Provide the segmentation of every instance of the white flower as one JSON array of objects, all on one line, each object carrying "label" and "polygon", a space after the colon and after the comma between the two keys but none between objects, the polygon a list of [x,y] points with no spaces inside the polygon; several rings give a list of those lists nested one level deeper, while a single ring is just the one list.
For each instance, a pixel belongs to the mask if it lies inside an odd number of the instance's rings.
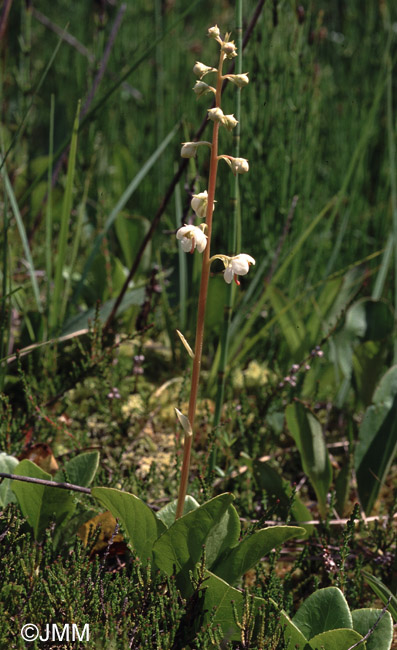
[{"label": "white flower", "polygon": [[208,93],[213,92],[214,94],[216,93],[216,89],[202,81],[197,80],[193,89],[196,95],[199,97]]},{"label": "white flower", "polygon": [[231,164],[231,168],[234,175],[238,174],[237,173],[241,174],[245,173],[249,171],[249,165],[248,160],[247,160],[243,158],[233,158],[230,160]]},{"label": "white flower", "polygon": [[183,227],[179,228],[176,234],[177,239],[181,241],[182,250],[185,252],[189,252],[193,253],[195,248],[201,253],[203,252],[207,244],[207,237],[201,228],[193,225],[184,225]]},{"label": "white flower", "polygon": [[224,117],[222,121],[223,125],[230,131],[237,126],[238,122],[235,118],[233,114],[229,114],[231,115],[224,115]]},{"label": "white flower", "polygon": [[205,218],[206,216],[208,201],[208,195],[207,190],[198,194],[194,194],[191,202],[191,206],[193,210],[199,218]]},{"label": "white flower", "polygon": [[241,158],[235,158],[231,156],[226,155],[218,156],[218,159],[224,159],[227,163],[231,169],[234,175],[239,174],[247,173],[249,170],[249,164],[247,159]]},{"label": "white flower", "polygon": [[246,254],[240,254],[238,255],[224,260],[225,267],[224,276],[225,281],[230,284],[234,278],[237,285],[241,284],[236,276],[248,274],[250,264],[255,265],[255,260],[250,255]]},{"label": "white flower", "polygon": [[233,83],[238,87],[241,88],[245,86],[249,83],[248,73],[244,73],[242,74],[233,74],[225,75],[224,78],[227,79]]},{"label": "white flower", "polygon": [[204,141],[200,141],[198,142],[188,142],[182,143],[181,153],[181,157],[184,158],[194,158],[196,155],[198,147],[202,145],[206,145],[210,147],[212,146],[210,142]]},{"label": "white flower", "polygon": [[208,119],[213,120],[211,121],[222,123],[230,132],[238,123],[233,114],[225,115],[220,107],[216,107],[214,108],[208,109]]},{"label": "white flower", "polygon": [[193,68],[193,73],[201,79],[207,74],[211,72],[215,72],[218,70],[217,69],[206,65],[198,61],[197,60]]},{"label": "white flower", "polygon": [[208,109],[208,119],[209,119],[215,122],[224,123],[225,116],[221,108],[220,107],[216,107],[214,108]]}]

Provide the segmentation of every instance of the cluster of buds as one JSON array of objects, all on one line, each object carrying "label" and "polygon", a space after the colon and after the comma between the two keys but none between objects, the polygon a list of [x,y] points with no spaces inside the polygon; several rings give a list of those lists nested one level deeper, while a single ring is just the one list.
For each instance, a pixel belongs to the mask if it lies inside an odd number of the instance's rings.
[{"label": "cluster of buds", "polygon": [[[239,88],[246,86],[249,82],[248,73],[240,74],[222,74],[222,64],[225,59],[232,59],[237,56],[237,48],[229,33],[222,39],[219,27],[216,25],[208,29],[208,36],[218,42],[220,49],[220,59],[219,68],[208,66],[198,60],[193,67],[193,72],[198,78],[193,89],[197,97],[212,94],[216,96],[215,107],[208,109],[208,119],[230,131],[234,129],[238,123],[233,114],[225,114],[220,106],[220,90],[223,80],[227,79]],[[204,252],[208,244],[208,238],[206,234],[206,224],[197,225],[185,225],[177,230],[176,237],[180,241],[183,252],[192,253],[196,250],[200,253]],[[250,265],[255,264],[255,260],[248,254],[240,254],[234,256],[216,255],[209,259],[211,263],[214,259],[221,259],[224,265],[223,277],[229,285],[234,278],[236,284],[240,284],[238,277],[248,273]],[[214,208],[214,200],[211,206],[208,205],[208,192],[206,190],[193,195],[191,202],[191,207],[198,219],[206,219],[208,209],[212,212]],[[215,156],[217,160],[224,160],[230,168],[234,176],[249,172],[249,164],[247,159],[223,154]],[[205,141],[182,143],[181,158],[195,158],[199,147],[204,146],[212,148],[212,143]],[[216,88],[204,82],[203,78],[210,74],[216,74],[217,78]]]}]

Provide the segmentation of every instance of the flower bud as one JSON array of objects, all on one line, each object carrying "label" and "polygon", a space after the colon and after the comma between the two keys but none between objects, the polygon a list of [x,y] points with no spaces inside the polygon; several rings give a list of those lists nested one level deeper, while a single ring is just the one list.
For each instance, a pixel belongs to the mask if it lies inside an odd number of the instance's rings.
[{"label": "flower bud", "polygon": [[212,146],[211,143],[204,141],[200,141],[198,142],[190,142],[182,143],[181,153],[181,157],[184,158],[193,158],[196,156],[197,150],[200,145],[207,145],[210,147]]},{"label": "flower bud", "polygon": [[216,68],[210,67],[198,61],[197,60],[193,68],[193,73],[201,79],[207,74],[210,72],[216,72],[217,70]]},{"label": "flower bud", "polygon": [[229,114],[231,115],[224,115],[222,122],[226,128],[230,131],[237,126],[238,122],[235,118],[233,114]]},{"label": "flower bud", "polygon": [[241,88],[245,86],[249,83],[248,73],[243,73],[245,74],[238,74],[234,75],[234,74],[226,75],[223,77],[234,83],[237,87]]},{"label": "flower bud", "polygon": [[202,81],[196,81],[195,85],[193,89],[198,98],[208,93],[213,92],[214,94],[216,93],[216,89]]},{"label": "flower bud", "polygon": [[232,59],[237,56],[237,48],[233,41],[224,41],[222,44],[221,49],[222,51],[228,59]]},{"label": "flower bud", "polygon": [[209,119],[215,122],[224,123],[225,116],[221,108],[217,107],[209,109],[208,110],[208,119]]},{"label": "flower bud", "polygon": [[206,216],[208,201],[208,195],[207,190],[198,194],[193,195],[191,202],[191,206],[193,210],[199,218],[205,218]]},{"label": "flower bud", "polygon": [[243,158],[232,158],[230,159],[231,167],[232,171],[234,175],[239,174],[247,173],[249,170],[249,165],[248,160],[247,160]]},{"label": "flower bud", "polygon": [[208,31],[208,36],[217,40],[220,39],[220,30],[218,26],[216,25],[214,26],[209,28]]}]

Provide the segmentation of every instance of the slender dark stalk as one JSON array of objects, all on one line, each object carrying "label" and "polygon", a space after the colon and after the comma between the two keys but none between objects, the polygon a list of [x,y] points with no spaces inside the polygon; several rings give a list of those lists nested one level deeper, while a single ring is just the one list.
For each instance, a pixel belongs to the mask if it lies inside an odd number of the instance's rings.
[{"label": "slender dark stalk", "polygon": [[54,481],[21,476],[7,473],[0,472],[0,478],[4,478],[13,480],[17,480],[34,484],[64,489],[82,493],[91,494],[91,489],[72,484],[63,482],[59,483]]},{"label": "slender dark stalk", "polygon": [[5,0],[1,14],[0,21],[0,41],[2,40],[6,31],[8,19],[8,16],[11,8],[12,2],[12,0]]}]

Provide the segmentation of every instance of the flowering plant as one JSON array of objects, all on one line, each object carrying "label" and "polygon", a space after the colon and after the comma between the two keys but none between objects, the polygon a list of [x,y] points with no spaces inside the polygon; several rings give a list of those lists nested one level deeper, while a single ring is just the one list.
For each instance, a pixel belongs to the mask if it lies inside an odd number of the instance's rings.
[{"label": "flowering plant", "polygon": [[[218,153],[219,129],[223,127],[230,132],[237,126],[238,122],[233,114],[225,114],[221,107],[221,91],[224,80],[228,79],[240,89],[249,83],[248,74],[223,74],[222,70],[225,59],[234,59],[237,55],[237,48],[229,33],[222,39],[219,27],[216,25],[208,29],[208,36],[216,41],[220,47],[218,67],[214,68],[198,61],[194,65],[193,72],[198,78],[193,89],[198,98],[205,95],[215,95],[215,106],[207,110],[208,119],[213,122],[212,142],[203,141],[182,143],[181,157],[195,157],[199,148],[204,145],[209,146],[211,151],[208,184],[208,189],[193,195],[191,205],[197,219],[205,219],[205,223],[198,225],[183,225],[175,235],[180,242],[183,251],[192,253],[196,250],[203,255],[196,333],[195,349],[192,351],[184,336],[177,332],[193,360],[193,364],[188,414],[184,416],[177,410],[177,416],[185,432],[184,454],[176,515],[177,520],[183,514],[188,478],[191,451],[203,344],[205,311],[211,262],[219,258],[224,264],[223,278],[228,285],[234,280],[240,286],[238,277],[247,274],[250,266],[255,264],[254,258],[248,254],[242,253],[232,255],[218,254],[210,256],[213,213],[214,209],[218,164],[219,160],[225,160],[234,175],[247,173],[250,165],[246,159]],[[211,74],[216,76],[215,88],[201,80]]]}]

